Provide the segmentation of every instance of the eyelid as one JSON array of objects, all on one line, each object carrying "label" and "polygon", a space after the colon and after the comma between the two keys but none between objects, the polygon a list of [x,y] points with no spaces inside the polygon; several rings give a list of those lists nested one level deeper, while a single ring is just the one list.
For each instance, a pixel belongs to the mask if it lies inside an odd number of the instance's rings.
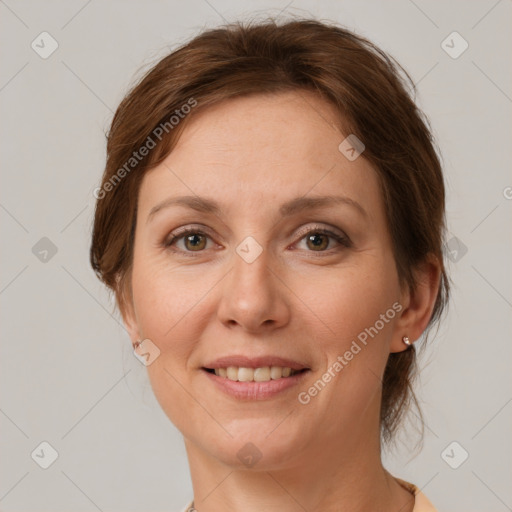
[{"label": "eyelid", "polygon": [[322,232],[330,234],[332,236],[343,238],[348,240],[348,236],[342,231],[337,228],[332,227],[329,225],[322,225],[318,223],[314,223],[314,226],[307,225],[299,230],[295,233],[295,237],[299,237],[301,239],[308,234],[314,232]]}]

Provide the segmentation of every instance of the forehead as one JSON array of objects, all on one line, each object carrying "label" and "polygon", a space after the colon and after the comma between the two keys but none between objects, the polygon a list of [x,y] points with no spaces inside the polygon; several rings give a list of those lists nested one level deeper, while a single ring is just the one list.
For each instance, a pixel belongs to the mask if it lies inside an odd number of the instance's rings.
[{"label": "forehead", "polygon": [[302,161],[305,156],[310,164],[318,161],[321,154],[320,165],[329,155],[338,152],[337,144],[333,145],[342,135],[338,127],[339,117],[333,107],[313,93],[306,91],[292,91],[269,95],[253,95],[226,100],[207,109],[192,117],[174,151],[176,158],[182,152],[187,152],[189,157],[193,148],[197,153],[197,157],[216,158],[221,161],[228,158],[231,165],[236,166],[240,160],[246,166],[251,164],[251,159],[255,168],[264,157],[267,164]]},{"label": "forehead", "polygon": [[348,135],[341,132],[339,115],[333,106],[315,94],[307,91],[294,91],[269,95],[254,95],[227,100],[198,112],[189,119],[177,144],[162,164],[146,173],[140,191],[139,206],[145,216],[155,203],[170,196],[195,195],[213,197],[233,208],[233,213],[251,209],[253,215],[265,205],[278,207],[284,201],[306,195],[323,195],[340,193],[367,205],[371,216],[379,214],[380,196],[375,171],[368,161],[361,157],[351,162],[340,152],[339,145]]}]

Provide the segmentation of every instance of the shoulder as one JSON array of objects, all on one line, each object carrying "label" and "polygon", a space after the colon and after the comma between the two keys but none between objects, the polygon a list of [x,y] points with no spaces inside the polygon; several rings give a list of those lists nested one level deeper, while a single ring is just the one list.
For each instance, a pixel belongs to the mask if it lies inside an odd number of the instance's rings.
[{"label": "shoulder", "polygon": [[183,508],[180,512],[195,512],[196,510],[193,506],[193,501],[190,501],[187,505],[187,506]]},{"label": "shoulder", "polygon": [[436,508],[432,504],[428,499],[420,490],[417,486],[413,484],[400,479],[395,477],[399,484],[411,492],[415,497],[415,503],[414,507],[413,512],[437,512]]}]

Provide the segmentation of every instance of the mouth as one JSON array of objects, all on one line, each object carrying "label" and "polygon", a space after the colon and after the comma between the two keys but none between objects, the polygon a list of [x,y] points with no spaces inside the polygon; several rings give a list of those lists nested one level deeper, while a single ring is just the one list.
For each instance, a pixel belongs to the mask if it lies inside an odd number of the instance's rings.
[{"label": "mouth", "polygon": [[258,367],[256,368],[229,366],[227,367],[209,368],[203,367],[202,369],[209,373],[228,380],[238,382],[269,382],[269,381],[292,377],[298,374],[303,373],[309,370],[308,368],[297,369],[293,369],[289,367],[273,366]]},{"label": "mouth", "polygon": [[258,400],[267,400],[285,392],[286,390],[290,391],[305,379],[307,374],[312,370],[303,364],[293,360],[270,356],[271,357],[248,358],[244,356],[231,356],[218,359],[208,363],[200,369],[202,373],[214,387],[212,388],[239,400],[247,401]]}]

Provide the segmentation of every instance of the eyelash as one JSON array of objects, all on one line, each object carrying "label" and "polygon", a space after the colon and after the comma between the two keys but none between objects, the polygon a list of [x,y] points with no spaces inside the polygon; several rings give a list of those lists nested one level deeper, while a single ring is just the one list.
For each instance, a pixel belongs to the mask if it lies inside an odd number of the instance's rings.
[{"label": "eyelash", "polygon": [[[193,256],[194,252],[201,253],[205,252],[206,249],[198,251],[186,251],[173,249],[172,246],[178,241],[191,234],[196,234],[204,237],[211,238],[207,233],[200,229],[191,227],[183,230],[167,239],[162,243],[163,247],[175,253],[180,253],[189,256]],[[352,244],[350,240],[347,236],[343,236],[324,228],[312,228],[302,232],[298,235],[300,236],[299,242],[301,241],[309,235],[314,234],[320,234],[329,236],[346,248],[350,248]],[[329,249],[321,251],[306,251],[313,253],[317,252],[320,254],[325,253],[330,254],[333,249]]]}]

